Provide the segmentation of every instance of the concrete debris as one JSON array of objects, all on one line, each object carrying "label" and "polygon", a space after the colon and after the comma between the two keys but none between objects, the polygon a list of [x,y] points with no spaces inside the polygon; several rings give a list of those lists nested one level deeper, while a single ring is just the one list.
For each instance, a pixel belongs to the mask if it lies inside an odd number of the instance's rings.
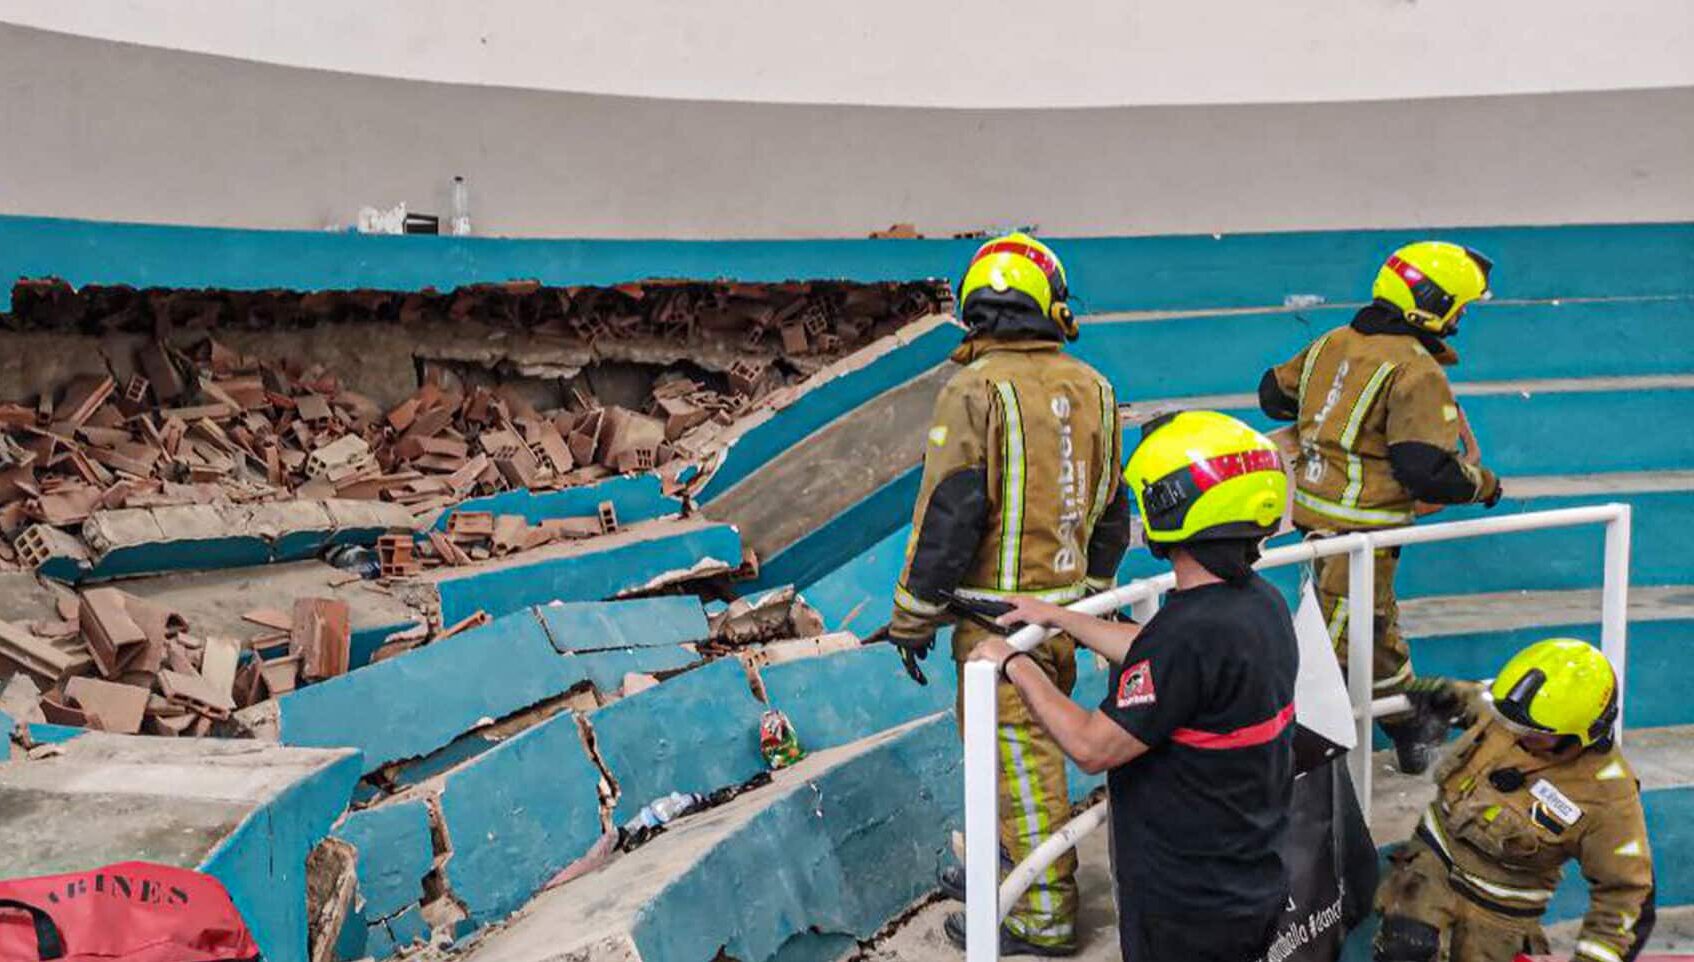
[{"label": "concrete debris", "polygon": [[306,861],[306,875],[308,955],[310,962],[334,962],[336,944],[353,907],[357,884],[357,869],[358,853],[354,846],[343,840],[333,837],[322,840],[308,855]]},{"label": "concrete debris", "polygon": [[[266,502],[294,497],[381,500],[404,506],[419,518],[469,497],[515,488],[542,490],[586,484],[615,473],[645,472],[704,457],[726,426],[754,410],[791,402],[794,383],[919,316],[952,308],[947,286],[936,282],[861,284],[834,282],[752,284],[655,281],[608,288],[549,288],[533,282],[476,285],[451,291],[228,291],[83,287],[50,279],[21,281],[14,287],[11,327],[84,337],[109,373],[92,374],[82,365],[57,384],[44,372],[0,389],[34,389],[34,396],[0,404],[0,535],[0,564],[37,565],[75,552],[73,543],[47,533],[80,525],[102,510],[196,504]],[[519,335],[574,354],[571,361],[541,362],[545,344],[524,357],[467,358],[457,347],[423,365],[421,387],[387,408],[350,384],[374,375],[294,359],[253,356],[231,346],[250,334],[337,325],[467,324],[495,329],[483,342]],[[463,368],[485,362],[482,375]]]},{"label": "concrete debris", "polygon": [[345,674],[349,667],[351,634],[349,605],[345,601],[329,598],[300,598],[295,603],[289,639],[289,654],[300,659],[301,677],[310,682]]},{"label": "concrete debris", "polygon": [[717,654],[759,643],[782,639],[823,635],[824,627],[821,615],[801,598],[792,586],[772,590],[752,599],[736,599],[721,610],[708,616],[711,638],[702,648],[702,654]]}]

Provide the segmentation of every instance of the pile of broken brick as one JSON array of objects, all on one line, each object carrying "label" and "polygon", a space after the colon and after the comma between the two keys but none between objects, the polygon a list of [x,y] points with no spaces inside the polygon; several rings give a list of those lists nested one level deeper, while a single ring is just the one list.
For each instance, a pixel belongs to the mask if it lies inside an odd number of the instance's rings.
[{"label": "pile of broken brick", "polygon": [[[790,381],[817,367],[791,362],[843,353],[922,315],[951,306],[945,284],[647,282],[608,288],[552,288],[532,282],[469,286],[447,293],[356,290],[318,292],[81,288],[52,279],[17,283],[11,313],[0,318],[9,329],[143,336],[120,369],[107,349],[108,374],[81,374],[58,389],[0,405],[0,567],[36,566],[50,556],[57,538],[36,525],[72,531],[98,509],[304,498],[380,499],[405,506],[421,521],[468,497],[519,488],[541,491],[586,484],[616,473],[659,472],[673,491],[684,468],[706,457],[731,423],[755,410],[781,406],[796,395]],[[663,337],[684,345],[733,342],[737,353],[715,386],[673,370],[656,379],[641,410],[601,402],[578,377],[561,408],[539,411],[518,391],[468,383],[441,365],[427,365],[417,393],[385,409],[322,365],[245,355],[218,339],[218,329],[381,321],[418,324],[467,320],[588,345],[591,353],[617,338]]]},{"label": "pile of broken brick", "polygon": [[0,664],[18,667],[0,693],[0,708],[22,722],[57,724],[120,733],[170,736],[232,734],[231,715],[239,708],[291,691],[299,684],[347,672],[351,637],[349,605],[334,598],[300,598],[291,613],[259,610],[244,616],[261,630],[250,639],[192,634],[184,617],[165,606],[114,587],[97,587],[59,597],[57,621],[18,625],[0,620]]}]

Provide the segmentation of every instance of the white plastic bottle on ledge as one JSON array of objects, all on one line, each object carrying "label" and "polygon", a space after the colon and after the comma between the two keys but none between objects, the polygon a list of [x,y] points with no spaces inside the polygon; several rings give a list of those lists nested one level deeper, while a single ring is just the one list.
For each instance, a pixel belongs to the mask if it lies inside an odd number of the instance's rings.
[{"label": "white plastic bottle on ledge", "polygon": [[452,195],[452,213],[450,225],[450,231],[453,236],[468,236],[472,233],[469,209],[469,194],[467,182],[463,176],[455,176],[453,180]]}]

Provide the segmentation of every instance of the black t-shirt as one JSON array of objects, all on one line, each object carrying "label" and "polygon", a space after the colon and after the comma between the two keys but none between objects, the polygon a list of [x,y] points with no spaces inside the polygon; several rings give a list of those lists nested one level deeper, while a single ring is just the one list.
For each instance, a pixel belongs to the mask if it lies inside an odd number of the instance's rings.
[{"label": "black t-shirt", "polygon": [[1256,574],[1243,585],[1210,584],[1169,594],[1161,610],[1147,623],[1115,675],[1100,709],[1151,749],[1141,757],[1108,773],[1120,898],[1153,913],[1246,915],[1265,911],[1286,898],[1288,878],[1279,850],[1287,824],[1293,781],[1294,696],[1299,652],[1289,610],[1277,590]]}]

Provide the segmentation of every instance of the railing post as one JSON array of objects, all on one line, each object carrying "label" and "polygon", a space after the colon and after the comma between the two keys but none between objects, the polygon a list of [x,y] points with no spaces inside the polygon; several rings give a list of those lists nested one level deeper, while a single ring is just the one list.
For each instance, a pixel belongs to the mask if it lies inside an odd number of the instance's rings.
[{"label": "railing post", "polygon": [[1617,515],[1606,523],[1602,602],[1601,649],[1612,664],[1617,677],[1619,709],[1614,731],[1617,742],[1621,747],[1624,729],[1625,685],[1627,654],[1628,608],[1632,511],[1629,504],[1618,504]]},{"label": "railing post", "polygon": [[1157,613],[1161,605],[1161,596],[1155,593],[1134,603],[1130,606],[1131,616],[1137,623],[1144,625]]},{"label": "railing post", "polygon": [[1000,890],[997,773],[997,729],[996,675],[994,665],[981,661],[966,662],[962,676],[966,815],[965,822],[965,845],[967,962],[997,962],[1000,920],[998,896]]},{"label": "railing post", "polygon": [[1359,542],[1349,551],[1348,614],[1346,633],[1348,641],[1347,675],[1349,698],[1356,726],[1357,739],[1349,761],[1353,782],[1367,826],[1371,819],[1371,804],[1374,660],[1374,567],[1373,546],[1368,534],[1354,534]]}]

